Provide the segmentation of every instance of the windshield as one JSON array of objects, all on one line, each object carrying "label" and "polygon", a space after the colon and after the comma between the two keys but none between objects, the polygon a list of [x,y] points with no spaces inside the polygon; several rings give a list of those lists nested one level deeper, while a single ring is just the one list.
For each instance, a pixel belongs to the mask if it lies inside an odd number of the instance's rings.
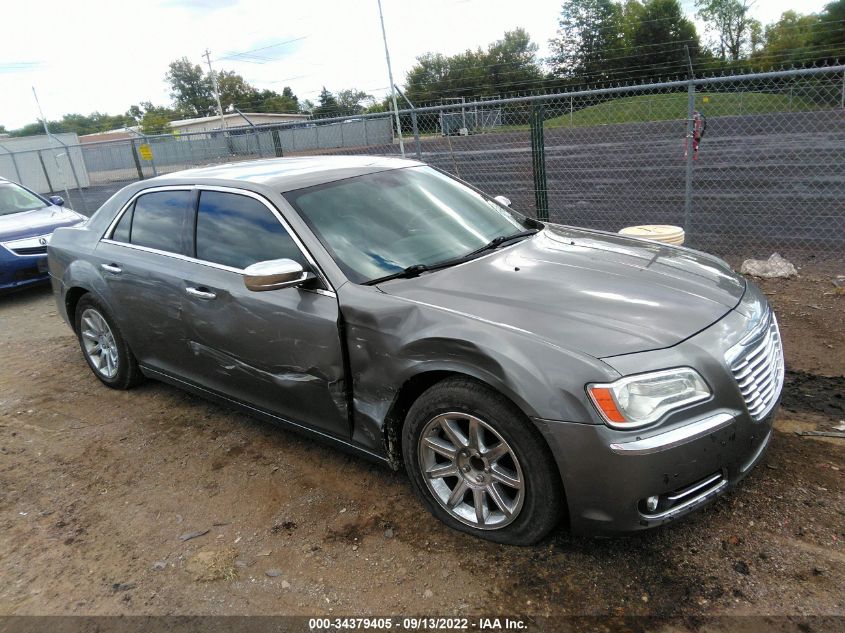
[{"label": "windshield", "polygon": [[412,266],[431,266],[467,255],[490,243],[494,238],[512,235],[524,229],[524,217],[503,207],[457,181],[429,167],[422,166],[387,171],[351,178],[290,192],[286,196],[352,282],[363,283],[394,274]]},{"label": "windshield", "polygon": [[6,215],[39,209],[49,206],[42,198],[13,183],[0,183],[0,215]]}]

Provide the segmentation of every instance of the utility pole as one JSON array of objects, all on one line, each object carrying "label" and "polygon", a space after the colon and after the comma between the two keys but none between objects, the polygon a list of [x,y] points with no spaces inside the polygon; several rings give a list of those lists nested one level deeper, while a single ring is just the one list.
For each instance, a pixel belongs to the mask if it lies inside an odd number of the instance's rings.
[{"label": "utility pole", "polygon": [[386,36],[382,9],[381,0],[377,0],[378,4],[380,20],[384,43],[385,53],[387,63],[389,78],[392,101],[398,135],[399,139],[400,151],[403,158],[405,157],[405,153],[400,120],[396,95],[389,53]]},{"label": "utility pole", "polygon": [[224,116],[220,97],[218,81],[216,75],[212,69],[209,50],[207,48],[203,56],[206,58],[209,70],[212,80],[216,98],[219,116],[221,121],[222,129],[226,129],[226,124]]}]

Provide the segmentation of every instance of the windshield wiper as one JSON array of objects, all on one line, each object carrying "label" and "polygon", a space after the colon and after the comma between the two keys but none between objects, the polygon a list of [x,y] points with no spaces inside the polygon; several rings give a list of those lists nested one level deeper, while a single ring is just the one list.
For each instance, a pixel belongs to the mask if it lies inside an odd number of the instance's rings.
[{"label": "windshield wiper", "polygon": [[364,282],[367,285],[374,285],[386,281],[394,279],[415,277],[424,272],[438,268],[441,265],[429,266],[422,264],[414,264],[403,269],[395,273],[391,274]]},{"label": "windshield wiper", "polygon": [[530,229],[510,235],[502,236],[498,236],[485,245],[466,254],[437,263],[429,265],[421,264],[415,264],[407,267],[395,273],[364,282],[364,285],[375,285],[382,282],[394,279],[403,278],[410,278],[418,276],[424,272],[437,270],[466,262],[489,250],[493,250],[509,242],[536,234],[540,229]]},{"label": "windshield wiper", "polygon": [[490,250],[494,250],[509,242],[536,234],[540,229],[533,228],[510,235],[500,236],[495,237],[485,245],[468,253],[460,258],[461,261],[465,261]]}]

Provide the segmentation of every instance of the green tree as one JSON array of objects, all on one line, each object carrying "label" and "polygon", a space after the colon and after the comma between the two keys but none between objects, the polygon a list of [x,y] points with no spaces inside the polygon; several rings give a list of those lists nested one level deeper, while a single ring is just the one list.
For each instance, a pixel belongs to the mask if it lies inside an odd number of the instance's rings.
[{"label": "green tree", "polygon": [[417,62],[407,74],[405,92],[409,99],[416,104],[421,104],[435,100],[438,96],[448,90],[448,82],[450,70],[450,60],[443,54],[430,52],[417,57]]},{"label": "green tree", "polygon": [[143,116],[143,111],[140,105],[132,104],[128,109],[125,115],[127,118],[131,119],[133,125],[139,125]]},{"label": "green tree", "polygon": [[532,41],[528,33],[521,27],[504,34],[503,38],[494,42],[489,46],[484,60],[487,71],[489,86],[489,90],[493,93],[505,94],[510,92],[530,90],[538,87],[543,77],[536,55],[538,50],[537,44]]},{"label": "green tree", "polygon": [[126,116],[132,119],[134,125],[140,125],[141,132],[145,134],[161,134],[171,132],[170,122],[179,119],[186,118],[186,114],[178,110],[164,106],[156,106],[148,101],[142,102],[138,105],[132,105],[127,112]]},{"label": "green tree", "polygon": [[232,71],[221,71],[217,73],[218,86],[221,104],[225,112],[233,112],[235,108],[242,111],[250,109],[254,106],[259,91],[244,80],[242,76]]},{"label": "green tree", "polygon": [[[380,113],[392,111],[392,100],[389,94],[380,100],[373,98],[369,104],[365,109],[365,113]],[[397,104],[401,98],[397,94]]]},{"label": "green tree", "polygon": [[500,95],[537,88],[544,78],[536,56],[537,47],[525,30],[519,28],[505,33],[503,38],[489,44],[486,50],[469,50],[450,56],[430,52],[418,57],[417,62],[406,76],[405,93],[413,103],[420,105],[443,98],[475,98],[481,96]]},{"label": "green tree", "polygon": [[819,21],[814,25],[811,43],[816,47],[816,61],[826,63],[835,63],[835,59],[845,59],[845,0],[837,0],[827,4],[819,15]]},{"label": "green tree", "polygon": [[764,46],[752,56],[759,63],[767,65],[779,65],[799,63],[814,54],[809,50],[813,43],[815,26],[819,21],[819,16],[815,14],[803,15],[793,10],[788,10],[782,14],[778,21],[766,26],[764,33]]},{"label": "green tree", "polygon": [[696,0],[697,14],[707,25],[708,31],[715,35],[716,43],[716,49],[721,59],[736,62],[753,53],[753,34],[760,31],[760,23],[751,16],[750,9],[753,3],[748,0]]},{"label": "green tree", "polygon": [[214,113],[216,105],[214,97],[212,83],[209,78],[204,75],[201,68],[198,64],[192,64],[186,56],[170,63],[165,79],[170,85],[171,91],[170,95],[178,109],[192,116],[208,116]]},{"label": "green tree", "polygon": [[684,16],[683,10],[677,0],[648,0],[644,4],[638,21],[632,30],[627,67],[631,70],[629,75],[654,78],[680,72],[685,73],[688,66],[685,47],[686,46],[694,63],[699,53],[699,40],[694,24]]},{"label": "green tree", "polygon": [[549,41],[553,53],[549,59],[553,77],[591,81],[603,79],[613,67],[611,52],[620,49],[623,43],[621,23],[622,11],[620,5],[609,0],[566,0],[563,4],[558,23],[557,37]]},{"label": "green tree", "polygon": [[351,116],[360,114],[364,112],[366,107],[361,104],[365,101],[371,102],[374,98],[365,92],[357,89],[346,89],[338,92],[337,97],[338,109],[337,116]]},{"label": "green tree", "polygon": [[322,90],[318,97],[318,105],[311,110],[311,115],[326,117],[337,116],[338,108],[338,102],[335,96],[323,86]]}]

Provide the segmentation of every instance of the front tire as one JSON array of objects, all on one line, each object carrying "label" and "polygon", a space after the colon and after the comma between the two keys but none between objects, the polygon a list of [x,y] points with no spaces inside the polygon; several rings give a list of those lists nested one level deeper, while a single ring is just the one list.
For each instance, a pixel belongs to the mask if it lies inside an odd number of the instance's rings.
[{"label": "front tire", "polygon": [[85,294],[78,302],[75,315],[75,328],[84,358],[97,378],[107,386],[116,389],[128,389],[143,381],[143,376],[135,358],[111,315],[102,304],[89,294]]},{"label": "front tire", "polygon": [[416,493],[431,513],[452,528],[498,543],[525,545],[537,542],[558,524],[564,506],[562,487],[552,455],[539,433],[519,409],[501,395],[479,382],[463,378],[453,378],[436,384],[420,396],[410,409],[403,429],[402,446],[404,463]]}]

